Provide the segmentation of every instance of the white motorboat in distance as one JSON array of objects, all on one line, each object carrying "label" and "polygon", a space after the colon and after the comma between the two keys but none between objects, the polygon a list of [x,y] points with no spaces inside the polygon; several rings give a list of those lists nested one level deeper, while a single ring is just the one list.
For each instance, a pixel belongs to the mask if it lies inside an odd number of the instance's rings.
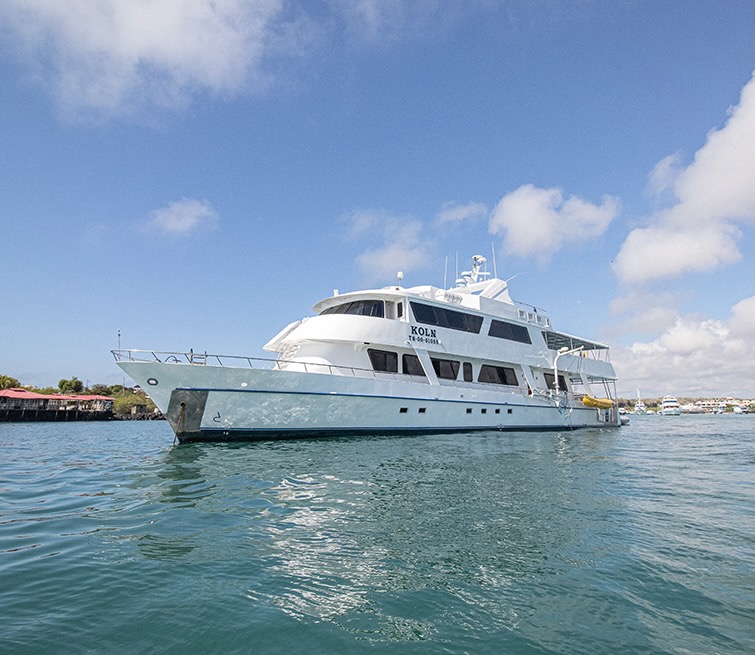
[{"label": "white motorboat in distance", "polygon": [[674,415],[681,415],[681,407],[679,403],[675,397],[668,395],[663,397],[660,408],[658,413],[665,416]]},{"label": "white motorboat in distance", "polygon": [[639,389],[637,389],[637,401],[633,413],[637,415],[644,415],[648,414],[647,407],[641,399]]},{"label": "white motorboat in distance", "polygon": [[621,425],[614,394],[616,377],[606,345],[553,330],[549,317],[534,307],[511,301],[507,281],[488,277],[483,256],[474,256],[472,270],[464,273],[451,290],[422,285],[410,288],[395,286],[334,295],[313,305],[315,315],[290,324],[264,346],[278,357],[270,360],[205,354],[132,350],[112,351],[120,368],[148,393],[169,421],[179,441],[236,440],[340,435],[463,432],[474,430],[570,429]]}]

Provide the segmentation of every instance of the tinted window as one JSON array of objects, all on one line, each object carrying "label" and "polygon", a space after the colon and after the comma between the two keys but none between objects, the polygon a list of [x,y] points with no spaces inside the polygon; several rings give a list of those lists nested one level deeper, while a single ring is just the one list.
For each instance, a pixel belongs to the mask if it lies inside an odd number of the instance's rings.
[{"label": "tinted window", "polygon": [[479,333],[482,325],[482,317],[439,307],[413,302],[410,302],[416,320],[421,323],[463,331]]},{"label": "tinted window", "polygon": [[479,382],[498,384],[513,386],[517,386],[518,382],[515,371],[511,368],[507,367],[487,365],[481,365],[480,372],[478,378]]},{"label": "tinted window", "polygon": [[332,314],[345,314],[377,317],[384,318],[384,302],[380,300],[358,300],[328,308],[321,312],[321,315]]},{"label": "tinted window", "polygon": [[473,381],[473,372],[471,363],[467,362],[463,362],[463,375],[464,381],[469,382]]},{"label": "tinted window", "polygon": [[432,358],[431,361],[436,374],[438,378],[447,379],[456,379],[458,374],[460,363],[459,361]]},{"label": "tinted window", "polygon": [[489,330],[489,336],[505,339],[528,344],[532,343],[528,329],[525,326],[498,320],[492,320]]},{"label": "tinted window", "polygon": [[[553,373],[545,373],[544,376],[546,384],[549,389],[555,389],[555,379]],[[566,391],[568,390],[564,376],[559,374],[558,378],[559,382],[559,391]]]},{"label": "tinted window", "polygon": [[398,372],[398,355],[394,352],[372,349],[368,349],[368,353],[372,366],[375,371],[392,372]]},{"label": "tinted window", "polygon": [[421,376],[425,377],[425,373],[419,359],[416,355],[412,355],[404,354],[402,357],[402,361],[403,373],[407,375]]}]

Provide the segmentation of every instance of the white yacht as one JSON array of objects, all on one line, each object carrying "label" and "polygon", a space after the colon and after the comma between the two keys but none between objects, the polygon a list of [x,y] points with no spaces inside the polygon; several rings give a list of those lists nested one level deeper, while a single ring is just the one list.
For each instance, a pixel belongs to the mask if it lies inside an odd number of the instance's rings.
[{"label": "white yacht", "polygon": [[507,282],[490,276],[483,269],[485,257],[474,256],[472,270],[462,274],[452,289],[395,286],[333,295],[313,305],[315,315],[290,324],[263,347],[277,356],[270,360],[205,354],[132,350],[112,351],[120,368],[148,393],[169,421],[180,442],[340,435],[463,432],[475,430],[528,430],[620,426],[620,417],[614,399],[616,377],[606,345],[554,330],[550,320],[540,309],[511,301]]},{"label": "white yacht", "polygon": [[633,413],[637,415],[646,415],[648,412],[647,407],[641,399],[639,389],[637,389],[637,401]]},{"label": "white yacht", "polygon": [[681,415],[681,409],[680,405],[675,397],[668,395],[663,397],[660,409],[658,413],[661,415]]}]

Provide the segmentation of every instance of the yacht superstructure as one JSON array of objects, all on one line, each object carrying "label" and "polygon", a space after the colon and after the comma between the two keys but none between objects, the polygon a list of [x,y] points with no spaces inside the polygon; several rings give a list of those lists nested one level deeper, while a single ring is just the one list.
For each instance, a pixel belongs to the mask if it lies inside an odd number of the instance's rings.
[{"label": "yacht superstructure", "polygon": [[668,395],[663,397],[660,409],[658,413],[661,415],[681,415],[681,408],[679,403],[675,397]]},{"label": "yacht superstructure", "polygon": [[644,415],[648,413],[647,408],[643,401],[641,399],[639,389],[637,389],[637,401],[635,405],[634,414],[640,415]]},{"label": "yacht superstructure", "polygon": [[472,270],[464,273],[451,289],[394,286],[334,295],[313,305],[315,315],[290,324],[263,347],[278,356],[272,360],[189,353],[165,353],[132,350],[114,351],[117,363],[135,382],[145,389],[169,421],[179,441],[258,439],[367,433],[454,432],[481,430],[568,429],[620,425],[618,410],[614,402],[616,376],[605,345],[554,330],[549,317],[536,308],[511,301],[507,281],[487,277],[484,257],[474,256]]}]

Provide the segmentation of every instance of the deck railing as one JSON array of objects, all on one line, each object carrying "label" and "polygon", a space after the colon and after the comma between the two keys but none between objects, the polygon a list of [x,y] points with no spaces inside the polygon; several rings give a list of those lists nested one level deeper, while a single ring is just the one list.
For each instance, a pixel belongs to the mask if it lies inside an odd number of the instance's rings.
[{"label": "deck railing", "polygon": [[[173,352],[130,349],[132,350],[112,350],[116,361],[124,361],[170,363],[199,366],[216,365],[221,367],[304,372],[314,374],[324,374],[399,381],[409,381],[422,384],[430,384],[426,376],[416,376],[361,368],[336,365],[318,362],[250,357],[189,352]],[[439,385],[461,388],[485,389],[507,394],[528,393],[525,387],[478,382],[469,382],[439,378]],[[534,390],[533,396],[551,399],[553,393],[546,390]],[[574,397],[573,393],[561,391],[560,396],[571,401]]]},{"label": "deck railing", "polygon": [[335,375],[345,375],[355,377],[368,377],[382,379],[394,378],[400,380],[427,381],[424,377],[403,375],[396,373],[377,371],[355,367],[336,365],[320,362],[310,362],[298,360],[275,359],[202,353],[169,352],[142,350],[112,350],[116,361],[127,361],[188,364],[199,366],[217,366],[233,368],[247,368],[267,370],[291,371]]}]

